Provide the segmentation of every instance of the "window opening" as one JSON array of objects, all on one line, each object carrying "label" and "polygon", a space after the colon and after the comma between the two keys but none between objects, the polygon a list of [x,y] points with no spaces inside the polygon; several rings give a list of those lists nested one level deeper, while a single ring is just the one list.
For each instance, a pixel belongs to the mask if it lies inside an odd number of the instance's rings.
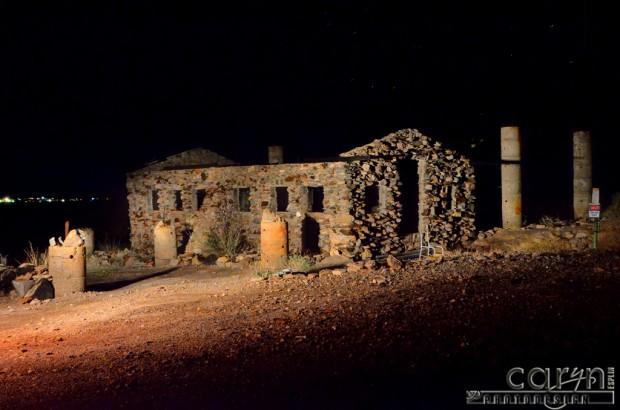
[{"label": "window opening", "polygon": [[324,203],[324,191],[323,187],[308,187],[308,208],[310,212],[323,212],[324,210],[323,201]]},{"label": "window opening", "polygon": [[237,211],[248,212],[250,211],[250,188],[235,188],[235,203]]},{"label": "window opening", "polygon": [[147,200],[147,209],[150,211],[155,211],[159,210],[159,204],[158,202],[159,198],[158,191],[154,190],[150,190],[149,193]]},{"label": "window opening", "polygon": [[180,190],[174,190],[173,193],[173,209],[180,210],[184,209],[183,208],[182,198]]},{"label": "window opening", "polygon": [[286,187],[276,187],[276,204],[277,204],[276,208],[277,212],[286,212],[287,210],[288,205],[289,201],[288,188]]},{"label": "window opening", "polygon": [[197,210],[199,210],[202,206],[204,202],[206,196],[206,192],[205,189],[196,189],[198,190],[194,190],[193,194],[192,209],[196,211]]},{"label": "window opening", "polygon": [[366,213],[375,213],[379,212],[379,187],[376,185],[372,185],[370,186],[366,186],[365,191],[365,203],[364,209]]}]

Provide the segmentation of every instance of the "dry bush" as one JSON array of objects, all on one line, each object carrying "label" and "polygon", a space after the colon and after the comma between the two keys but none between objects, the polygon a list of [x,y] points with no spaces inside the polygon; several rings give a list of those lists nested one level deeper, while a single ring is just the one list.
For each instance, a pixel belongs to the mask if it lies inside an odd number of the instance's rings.
[{"label": "dry bush", "polygon": [[256,261],[251,264],[250,269],[251,274],[260,278],[265,279],[269,278],[274,273],[274,269],[270,269],[262,266],[261,262],[260,261]]},{"label": "dry bush", "polygon": [[287,260],[285,264],[285,268],[289,269],[293,272],[301,272],[306,273],[312,270],[314,266],[313,262],[309,259],[301,255],[292,255],[287,258]]},{"label": "dry bush", "polygon": [[110,236],[105,235],[103,240],[98,242],[96,249],[103,252],[108,253],[115,253],[120,251],[124,249],[125,247],[122,242],[118,239]]},{"label": "dry bush", "polygon": [[620,220],[620,193],[616,191],[612,196],[611,204],[602,212],[602,217],[606,219],[616,220]]},{"label": "dry bush", "polygon": [[213,224],[210,231],[207,236],[207,249],[219,256],[225,256],[232,260],[244,250],[247,246],[247,241],[240,228],[239,222],[235,216],[231,207],[221,207],[216,210]]},{"label": "dry bush", "polygon": [[567,222],[557,217],[552,217],[547,215],[543,215],[540,220],[539,223],[548,227],[558,227],[567,225]]},{"label": "dry bush", "polygon": [[314,267],[314,263],[308,258],[298,254],[294,254],[285,259],[283,259],[273,266],[265,267],[258,261],[253,262],[250,268],[250,272],[254,275],[266,279],[276,273],[281,276],[283,270],[289,270],[294,273],[309,273]]},{"label": "dry bush", "polygon": [[29,245],[24,251],[26,258],[22,263],[28,263],[37,266],[42,265],[47,266],[48,258],[48,254],[47,250],[44,252],[40,252],[38,248],[33,247],[32,243],[29,240]]}]

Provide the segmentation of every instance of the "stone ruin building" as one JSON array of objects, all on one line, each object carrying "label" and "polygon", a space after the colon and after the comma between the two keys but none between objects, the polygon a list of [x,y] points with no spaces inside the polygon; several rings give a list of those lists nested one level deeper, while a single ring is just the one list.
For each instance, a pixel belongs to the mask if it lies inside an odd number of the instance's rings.
[{"label": "stone ruin building", "polygon": [[153,228],[162,218],[175,226],[178,246],[181,252],[190,252],[207,256],[207,236],[222,207],[232,210],[245,237],[257,250],[260,244],[260,221],[264,209],[269,209],[287,221],[289,253],[316,253],[366,259],[382,254],[403,252],[405,248],[402,237],[417,232],[429,232],[431,241],[451,248],[474,239],[474,170],[469,160],[413,129],[404,129],[342,154],[336,159],[303,163],[277,163],[243,166],[203,148],[188,151],[148,165],[127,175],[127,184],[132,248],[144,256],[153,256]]}]

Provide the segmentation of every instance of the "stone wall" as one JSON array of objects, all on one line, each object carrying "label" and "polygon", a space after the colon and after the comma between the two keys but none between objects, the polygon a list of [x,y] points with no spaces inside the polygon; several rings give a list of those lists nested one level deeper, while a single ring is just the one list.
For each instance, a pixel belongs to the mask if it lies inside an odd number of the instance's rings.
[{"label": "stone wall", "polygon": [[[352,203],[350,194],[352,182],[350,168],[345,162],[217,167],[193,169],[151,170],[140,170],[129,174],[127,182],[132,249],[144,255],[153,255],[153,228],[160,219],[173,222],[176,228],[178,245],[188,242],[186,251],[207,255],[206,239],[212,224],[218,217],[218,210],[224,207],[239,209],[239,189],[249,188],[249,211],[233,211],[240,227],[250,243],[257,247],[260,242],[260,219],[265,208],[276,211],[277,203],[276,187],[286,187],[289,202],[285,212],[276,212],[287,220],[289,235],[289,252],[300,253],[304,251],[303,237],[308,218],[312,218],[318,225],[318,247],[324,254],[346,254],[353,257],[355,238],[352,234],[353,228]],[[323,187],[323,212],[311,212],[308,187]],[[156,204],[149,203],[154,190],[156,194]],[[205,195],[202,204],[198,204],[201,189]]]},{"label": "stone wall", "polygon": [[[475,186],[474,170],[468,159],[458,155],[454,150],[444,149],[440,142],[434,142],[428,137],[413,129],[404,129],[342,154],[341,157],[365,158],[356,162],[354,201],[356,225],[356,235],[361,238],[361,253],[365,256],[378,253],[392,253],[400,251],[404,248],[396,231],[401,218],[401,206],[391,201],[397,201],[400,195],[398,171],[396,165],[398,160],[409,159],[418,161],[419,195],[418,232],[429,232],[431,241],[450,247],[473,240],[475,232],[475,219],[473,190]],[[378,213],[366,214],[360,206],[363,201],[363,186],[370,184],[378,184],[382,189],[381,193],[385,198],[385,203]]]},{"label": "stone wall", "polygon": [[[186,252],[208,255],[206,240],[214,222],[218,220],[222,209],[232,209],[241,230],[256,249],[260,243],[260,222],[264,208],[275,211],[288,222],[289,253],[302,253],[307,250],[317,250],[325,254],[367,259],[380,254],[397,253],[405,250],[399,230],[402,220],[400,161],[417,160],[418,196],[418,232],[429,232],[431,241],[449,247],[470,241],[474,235],[474,171],[468,159],[412,129],[405,129],[340,155],[343,161],[314,163],[243,166],[228,166],[232,161],[206,150],[189,151],[129,174],[127,182],[132,248],[144,255],[153,255],[153,229],[160,219],[173,222],[176,229],[178,246],[187,244]],[[312,188],[322,187],[322,209],[314,213],[311,204]],[[278,210],[278,194],[286,191],[288,198],[286,209]],[[212,160],[216,166],[192,167],[197,161]]]}]

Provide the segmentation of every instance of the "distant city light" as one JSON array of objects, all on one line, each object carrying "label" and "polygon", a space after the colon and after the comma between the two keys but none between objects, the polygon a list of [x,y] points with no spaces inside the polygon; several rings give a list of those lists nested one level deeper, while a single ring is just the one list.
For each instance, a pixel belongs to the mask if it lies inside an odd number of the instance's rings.
[{"label": "distant city light", "polygon": [[107,201],[110,199],[107,197],[103,198],[93,197],[81,198],[77,197],[69,198],[60,198],[43,196],[31,197],[18,197],[14,198],[10,196],[0,197],[0,204],[23,203],[53,203],[58,202],[62,203],[67,202],[78,202],[87,201],[91,202],[100,201]]}]

